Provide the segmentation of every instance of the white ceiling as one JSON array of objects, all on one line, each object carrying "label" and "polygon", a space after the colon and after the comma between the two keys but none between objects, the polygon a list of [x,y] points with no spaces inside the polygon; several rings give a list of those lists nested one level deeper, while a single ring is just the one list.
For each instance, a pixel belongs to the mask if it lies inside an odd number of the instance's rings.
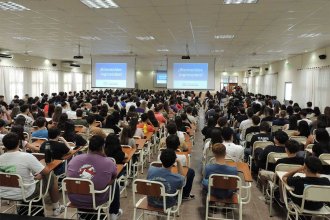
[{"label": "white ceiling", "polygon": [[[258,4],[242,5],[224,5],[222,0],[114,0],[120,7],[116,9],[91,9],[87,7],[78,0],[11,0],[32,9],[30,11],[18,12],[0,11],[0,48],[9,49],[17,53],[32,51],[31,55],[39,56],[51,59],[70,59],[78,53],[77,44],[82,44],[82,53],[86,58],[90,54],[122,54],[127,55],[131,51],[138,56],[137,65],[138,69],[150,70],[160,68],[161,65],[166,66],[166,55],[184,55],[186,50],[185,46],[188,42],[190,54],[199,56],[210,55],[217,57],[216,71],[245,70],[250,66],[260,65],[301,53],[330,45],[330,0],[259,0]],[[155,41],[138,41],[135,36],[155,36]],[[299,36],[307,33],[322,33],[317,38],[300,38]],[[214,36],[224,34],[235,35],[235,39],[214,39]],[[102,40],[83,40],[81,36],[97,37]],[[27,37],[33,40],[17,40],[12,37]],[[158,52],[157,49],[169,49],[169,52]],[[223,52],[211,52],[214,50],[223,50]],[[88,64],[89,60],[85,58],[84,62]]]}]

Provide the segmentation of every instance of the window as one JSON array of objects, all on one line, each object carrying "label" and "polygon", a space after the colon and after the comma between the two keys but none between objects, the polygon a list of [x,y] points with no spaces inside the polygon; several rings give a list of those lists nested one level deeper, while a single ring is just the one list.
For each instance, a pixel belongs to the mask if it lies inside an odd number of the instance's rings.
[{"label": "window", "polygon": [[72,87],[72,77],[71,73],[64,73],[63,82],[63,88],[65,92],[67,92],[71,91]]},{"label": "window", "polygon": [[221,76],[220,89],[223,89],[225,87],[228,91],[228,83],[238,83],[238,77],[236,76]]},{"label": "window", "polygon": [[81,73],[75,73],[75,79],[76,91],[82,91],[83,89],[83,74]]},{"label": "window", "polygon": [[43,88],[43,72],[41,71],[32,71],[32,94],[30,95],[35,96],[39,96],[43,91],[44,93]]},{"label": "window", "polygon": [[85,74],[85,89],[87,90],[91,90],[91,75],[89,74]]},{"label": "window", "polygon": [[290,82],[285,82],[285,100],[288,101],[292,99],[292,83]]},{"label": "window", "polygon": [[48,80],[49,92],[52,93],[58,93],[58,74],[59,76],[58,72],[54,71],[50,71],[49,73],[48,71]]},{"label": "window", "polygon": [[7,73],[11,76],[9,76],[9,91],[11,100],[15,95],[17,95],[21,98],[23,98],[23,83],[24,81],[23,76],[24,78],[23,70],[18,69],[14,69],[11,71]]}]

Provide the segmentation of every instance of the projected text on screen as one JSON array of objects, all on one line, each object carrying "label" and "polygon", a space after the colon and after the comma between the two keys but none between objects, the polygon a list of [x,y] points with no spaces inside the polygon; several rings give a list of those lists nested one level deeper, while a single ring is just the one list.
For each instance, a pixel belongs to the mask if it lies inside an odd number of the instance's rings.
[{"label": "projected text on screen", "polygon": [[167,73],[157,73],[157,77],[156,82],[158,84],[166,84],[167,82]]},{"label": "projected text on screen", "polygon": [[111,87],[124,88],[126,87],[127,71],[127,64],[125,63],[96,63],[95,66],[95,81],[96,87]]},{"label": "projected text on screen", "polygon": [[173,63],[173,87],[179,89],[189,89],[193,88],[198,89],[207,89],[208,85],[208,63]]}]

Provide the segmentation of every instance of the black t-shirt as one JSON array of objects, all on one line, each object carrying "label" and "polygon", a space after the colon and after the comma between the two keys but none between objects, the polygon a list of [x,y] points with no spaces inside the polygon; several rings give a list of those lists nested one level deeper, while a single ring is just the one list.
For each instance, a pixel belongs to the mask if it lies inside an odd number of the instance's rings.
[{"label": "black t-shirt", "polygon": [[67,154],[70,150],[65,144],[57,141],[45,141],[40,147],[40,153],[45,153],[45,149],[46,143],[48,143],[50,144],[50,148],[52,153],[52,159],[56,159],[61,160],[63,156]]},{"label": "black t-shirt", "polygon": [[260,127],[258,126],[252,126],[248,128],[247,128],[245,133],[245,137],[246,139],[246,135],[250,133],[255,133],[260,132]]},{"label": "black t-shirt", "polygon": [[287,119],[283,118],[279,118],[275,120],[274,120],[272,124],[275,125],[280,126],[284,126],[285,124],[289,124],[289,121]]},{"label": "black t-shirt", "polygon": [[325,153],[330,153],[330,145],[325,143],[315,143],[313,146],[312,150],[315,156],[318,157],[322,154]]},{"label": "black t-shirt", "polygon": [[[302,177],[296,176],[298,177],[288,177],[287,182],[288,186],[294,187],[294,189],[293,193],[298,195],[302,195],[305,187],[309,185],[330,185],[330,183],[329,179],[322,177],[324,178],[314,177]],[[321,208],[322,208],[323,204],[322,202],[317,202],[305,201],[305,206],[304,204],[305,209],[312,210],[317,210]],[[301,205],[301,199],[295,197],[291,197],[292,201],[297,205]]]},{"label": "black t-shirt", "polygon": [[249,145],[249,146],[246,147],[253,146],[254,142],[257,141],[272,141],[272,136],[270,134],[264,133],[261,133],[257,134],[253,135],[253,136]]},{"label": "black t-shirt", "polygon": [[106,149],[105,152],[108,157],[111,157],[115,159],[117,164],[123,164],[123,162],[125,158],[125,153],[123,152],[121,147],[120,146],[118,147],[114,146],[110,146],[109,149]]},{"label": "black t-shirt", "polygon": [[268,116],[264,118],[260,121],[262,122],[266,121],[267,122],[274,122],[272,121],[276,119],[272,116]]},{"label": "black t-shirt", "polygon": [[[272,152],[283,153],[285,153],[285,148],[284,146],[280,146],[270,145],[271,146],[267,146],[263,151],[261,151],[258,157],[258,167],[264,169],[265,169],[266,165],[267,159],[268,154]],[[274,165],[268,164],[270,165],[268,169],[271,170],[273,170]]]},{"label": "black t-shirt", "polygon": [[235,117],[238,123],[239,122],[240,123],[245,120],[248,119],[247,115],[243,114],[243,115],[239,113],[235,116]]}]

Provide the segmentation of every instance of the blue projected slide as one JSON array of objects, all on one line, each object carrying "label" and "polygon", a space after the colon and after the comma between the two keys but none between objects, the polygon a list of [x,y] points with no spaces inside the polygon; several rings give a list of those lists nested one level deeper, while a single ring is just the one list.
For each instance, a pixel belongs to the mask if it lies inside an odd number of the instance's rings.
[{"label": "blue projected slide", "polygon": [[159,84],[167,84],[167,72],[156,72],[156,83]]},{"label": "blue projected slide", "polygon": [[173,63],[173,88],[178,89],[192,89],[190,88],[199,89],[207,89],[208,87],[208,63]]},{"label": "blue projected slide", "polygon": [[127,63],[96,63],[95,66],[95,81],[96,87],[109,87],[122,88],[126,88],[127,70]]}]

